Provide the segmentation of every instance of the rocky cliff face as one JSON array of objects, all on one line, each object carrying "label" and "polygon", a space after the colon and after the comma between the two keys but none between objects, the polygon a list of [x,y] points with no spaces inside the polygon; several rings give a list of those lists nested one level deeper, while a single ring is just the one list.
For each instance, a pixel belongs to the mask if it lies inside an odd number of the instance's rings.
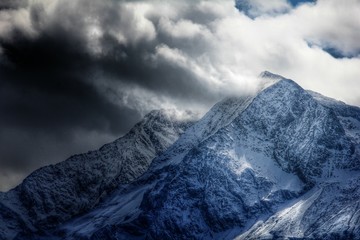
[{"label": "rocky cliff face", "polygon": [[[310,239],[360,239],[360,168],[360,109],[305,90],[292,81],[265,71],[261,76],[265,84],[258,92],[250,96],[226,99],[218,103],[201,119],[188,128],[170,128],[180,130],[172,135],[173,131],[155,131],[157,137],[148,142],[155,143],[159,139],[174,139],[158,149],[154,146],[145,148],[148,144],[139,145],[136,149],[152,149],[154,159],[143,175],[136,175],[138,164],[143,165],[142,160],[124,169],[122,174],[127,180],[116,180],[116,190],[106,195],[89,208],[69,220],[56,225],[53,229],[42,232],[35,232],[40,228],[30,229],[18,235],[18,239],[40,238],[51,239],[57,238],[74,239],[257,239],[289,238]],[[119,165],[104,164],[112,169],[122,169]],[[157,129],[157,117],[149,129]],[[78,203],[89,201],[86,197]],[[188,129],[175,141],[181,132]],[[120,155],[127,156],[124,150]]]}]

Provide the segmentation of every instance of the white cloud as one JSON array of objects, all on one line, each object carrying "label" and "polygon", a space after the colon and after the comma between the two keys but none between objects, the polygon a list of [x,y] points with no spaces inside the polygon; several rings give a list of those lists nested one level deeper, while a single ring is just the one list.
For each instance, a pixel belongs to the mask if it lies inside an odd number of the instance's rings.
[{"label": "white cloud", "polygon": [[[207,28],[209,33],[203,44],[209,46],[205,52],[194,56],[191,49],[180,49],[189,58],[197,64],[196,68],[188,66],[190,71],[199,72],[199,68],[208,75],[208,79],[213,79],[207,84],[214,84],[214,81],[221,85],[218,89],[227,93],[229,88],[240,89],[250,85],[245,79],[252,79],[263,70],[269,70],[278,73],[295,80],[305,88],[314,90],[349,103],[360,105],[358,90],[360,86],[359,80],[360,76],[359,58],[343,59],[336,59],[318,47],[308,45],[307,41],[312,40],[317,42],[321,46],[329,44],[345,53],[351,53],[359,51],[360,27],[360,22],[356,21],[360,6],[359,1],[355,0],[344,2],[341,7],[337,1],[320,1],[316,4],[304,4],[286,14],[278,16],[263,16],[252,20],[237,12],[231,11],[220,11],[223,15],[212,22],[205,23],[202,27],[197,25],[197,30]],[[168,24],[169,30],[173,38],[183,38],[183,34],[190,36],[196,34],[192,25],[183,25],[181,31],[173,20],[163,20],[161,26]],[[220,7],[227,10],[234,5],[232,1],[225,1]],[[179,16],[179,22],[186,22]],[[206,79],[203,75],[201,79]]]},{"label": "white cloud", "polygon": [[303,6],[294,14],[303,20],[302,25],[302,29],[305,37],[317,44],[328,47],[334,47],[344,54],[353,55],[353,53],[360,53],[360,42],[357,40],[360,39],[360,21],[357,20],[360,14],[360,0],[350,0],[343,2],[332,0],[318,0],[316,7],[306,6],[308,5]]},{"label": "white cloud", "polygon": [[203,25],[193,23],[192,21],[186,20],[182,20],[182,19],[177,22],[174,22],[169,19],[163,18],[161,18],[158,27],[160,32],[161,31],[162,31],[172,37],[177,38],[192,38],[196,36],[197,35],[207,35],[207,29],[202,26]]}]

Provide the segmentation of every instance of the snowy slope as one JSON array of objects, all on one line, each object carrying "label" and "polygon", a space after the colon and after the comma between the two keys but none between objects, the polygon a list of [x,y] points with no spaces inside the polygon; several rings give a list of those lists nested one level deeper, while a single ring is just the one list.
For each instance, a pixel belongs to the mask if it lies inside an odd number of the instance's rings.
[{"label": "snowy slope", "polygon": [[24,231],[51,228],[74,216],[87,211],[97,205],[99,201],[120,184],[128,183],[142,175],[148,168],[153,158],[166,150],[193,122],[195,116],[189,112],[181,113],[174,110],[161,110],[151,112],[126,135],[109,144],[104,145],[99,150],[73,156],[64,162],[39,169],[26,178],[18,187],[0,196],[0,239],[12,239],[20,230]]},{"label": "snowy slope", "polygon": [[[313,189],[290,204],[286,206],[265,222],[260,221],[249,230],[238,237],[238,239],[272,239],[276,237],[285,237],[313,239],[360,239],[360,175],[359,171],[352,171],[351,169],[357,170],[360,164],[356,163],[351,166],[349,171],[343,167],[337,168],[333,166],[328,175],[319,180]],[[347,105],[344,103],[321,95],[312,91],[308,91],[313,97],[318,102],[335,113],[344,131],[345,136],[347,137],[350,150],[355,159],[359,160],[360,144],[360,108]]]},{"label": "snowy slope", "polygon": [[319,103],[328,108],[332,110],[337,116],[348,138],[350,138],[353,143],[355,149],[353,151],[360,152],[359,146],[360,138],[360,108],[358,107],[347,105],[344,103],[324,96],[316,92],[308,91]]},{"label": "snowy slope", "polygon": [[239,239],[264,239],[283,238],[306,239],[360,239],[360,182],[359,173],[347,173],[352,177],[340,182],[326,183],[320,184],[304,195],[292,202],[291,205],[286,206],[264,222],[260,221],[249,230],[236,238]]}]

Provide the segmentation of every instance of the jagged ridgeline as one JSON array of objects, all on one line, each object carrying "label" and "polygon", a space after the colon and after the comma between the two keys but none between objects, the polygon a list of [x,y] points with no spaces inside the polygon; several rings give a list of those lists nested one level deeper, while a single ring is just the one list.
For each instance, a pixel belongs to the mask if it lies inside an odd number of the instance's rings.
[{"label": "jagged ridgeline", "polygon": [[93,152],[75,156],[62,163],[37,170],[15,189],[1,195],[0,214],[0,237],[7,239],[256,239],[360,239],[360,109],[303,89],[293,81],[265,71],[261,76],[263,85],[255,94],[234,98],[228,98],[218,103],[203,117],[197,121],[190,116],[180,118],[175,112],[160,111],[150,113],[125,136]]}]

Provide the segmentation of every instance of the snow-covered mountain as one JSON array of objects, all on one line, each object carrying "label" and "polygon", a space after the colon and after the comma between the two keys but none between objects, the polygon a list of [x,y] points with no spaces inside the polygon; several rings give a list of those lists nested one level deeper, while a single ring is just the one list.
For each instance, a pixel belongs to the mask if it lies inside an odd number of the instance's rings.
[{"label": "snow-covered mountain", "polygon": [[[151,139],[141,123],[133,128],[139,129],[135,135],[130,134],[119,140],[129,143],[120,146],[132,146],[129,152],[104,146],[93,159],[94,167],[85,171],[96,176],[89,182],[86,177],[79,179],[75,174],[66,176],[71,184],[62,184],[55,170],[49,171],[45,180],[39,170],[17,188],[3,196],[1,201],[0,226],[15,236],[21,228],[25,230],[15,238],[20,239],[118,239],[239,239],[360,239],[360,109],[303,89],[293,81],[265,71],[261,76],[263,83],[258,92],[248,96],[228,98],[218,103],[201,119],[195,123],[184,121],[167,121],[157,130],[159,117],[142,121],[157,137]],[[73,161],[68,160],[56,171],[71,172]],[[78,159],[73,169],[84,169],[88,163]],[[127,165],[121,160],[104,161],[105,155],[119,153],[109,159],[126,159]],[[20,190],[29,180],[34,182],[27,190],[26,196]],[[14,222],[5,221],[15,213],[22,217]],[[68,202],[49,197],[47,191],[60,199],[73,198]],[[49,216],[45,221],[40,221],[37,216]],[[61,220],[52,221],[53,216],[60,216]],[[142,142],[143,136],[152,140]],[[68,214],[75,207],[80,210]],[[36,189],[35,182],[43,183]],[[70,196],[74,188],[77,195]],[[108,185],[112,192],[106,191]],[[87,204],[85,209],[80,204]],[[24,212],[29,214],[22,218]],[[49,179],[57,180],[49,183]]]},{"label": "snow-covered mountain", "polygon": [[154,157],[159,155],[171,145],[193,122],[197,116],[190,112],[181,113],[174,110],[151,111],[144,119],[133,127],[128,134],[100,148],[99,150],[73,156],[61,163],[41,168],[33,173],[14,189],[6,193],[0,193],[0,239],[11,239],[20,231],[36,231],[51,228],[77,215],[88,211],[98,204],[98,202],[119,185],[131,182],[146,171]]}]

